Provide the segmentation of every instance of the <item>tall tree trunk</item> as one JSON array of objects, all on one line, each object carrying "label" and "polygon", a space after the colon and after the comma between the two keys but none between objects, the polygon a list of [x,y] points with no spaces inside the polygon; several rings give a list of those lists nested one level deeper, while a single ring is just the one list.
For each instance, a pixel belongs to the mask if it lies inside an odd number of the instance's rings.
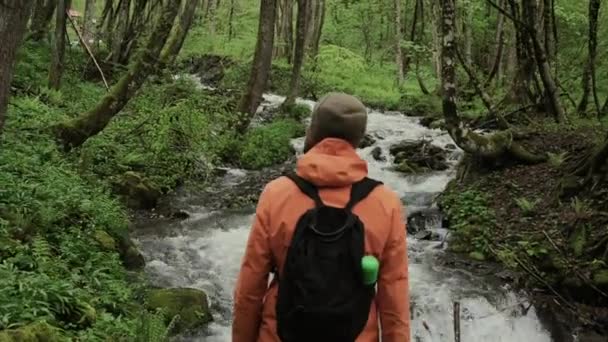
[{"label": "tall tree trunk", "polygon": [[[415,43],[417,42],[417,35],[416,35],[419,18],[423,18],[423,0],[415,0],[412,23],[410,31],[409,40],[410,42]],[[414,50],[408,52],[408,54],[403,63],[404,74],[407,74],[411,61],[412,55],[416,54]],[[418,56],[414,56],[417,61]],[[424,30],[422,28],[421,32],[423,33]],[[422,21],[424,20],[420,19]]]},{"label": "tall tree trunk", "polygon": [[544,47],[541,43],[538,37],[537,30],[536,17],[535,13],[537,13],[536,0],[525,0],[525,4],[530,15],[527,16],[528,24],[536,61],[543,85],[545,89],[545,94],[549,109],[558,123],[565,122],[566,120],[565,112],[560,100],[555,80],[551,74],[551,70]]},{"label": "tall tree trunk", "polygon": [[397,71],[397,80],[399,85],[403,84],[404,79],[403,64],[403,58],[401,46],[402,37],[401,34],[401,0],[394,0],[394,27],[395,35],[394,39],[395,53],[395,59]]},{"label": "tall tree trunk", "polygon": [[551,0],[542,0],[543,8],[543,13],[542,17],[543,19],[544,47],[547,55],[547,59],[550,64],[553,59],[552,40],[551,15],[552,12],[551,7]]},{"label": "tall tree trunk", "polygon": [[185,0],[185,3],[178,21],[174,26],[171,35],[168,39],[160,55],[160,63],[161,69],[174,62],[182,48],[185,40],[194,20],[199,0]]},{"label": "tall tree trunk", "polygon": [[208,0],[207,15],[207,19],[208,29],[210,33],[210,34],[214,35],[216,30],[216,13],[218,5],[218,0]]},{"label": "tall tree trunk", "polygon": [[56,14],[55,41],[53,47],[51,64],[49,74],[49,88],[59,90],[61,85],[61,80],[64,68],[66,39],[67,10],[70,8],[71,0],[59,0],[57,7]]},{"label": "tall tree trunk", "polygon": [[472,30],[473,20],[473,9],[471,2],[467,2],[466,13],[466,17],[464,22],[464,26],[465,48],[465,55],[464,55],[467,65],[473,65],[473,51],[472,47],[473,43],[473,34]]},{"label": "tall tree trunk", "polygon": [[33,1],[31,0],[10,0],[0,3],[0,40],[2,43],[0,45],[0,135],[4,125],[6,112],[10,93],[10,87],[12,80],[14,63],[17,51],[24,36]]},{"label": "tall tree trunk", "polygon": [[85,5],[84,19],[83,38],[86,44],[90,45],[94,43],[95,32],[94,31],[94,23],[96,12],[96,0],[86,0]]},{"label": "tall tree trunk", "polygon": [[281,55],[287,58],[288,63],[292,63],[293,55],[294,44],[293,35],[293,0],[284,0],[283,13],[282,17],[281,24],[282,39],[284,44],[283,48],[283,52]]},{"label": "tall tree trunk", "polygon": [[119,113],[144,83],[148,75],[157,71],[157,62],[171,31],[176,17],[179,11],[179,7],[169,2],[164,8],[155,28],[151,33],[147,44],[140,52],[138,57],[123,77],[112,88],[109,93],[100,100],[94,108],[67,123],[60,124],[56,128],[57,137],[67,151],[80,146],[88,139],[102,131],[116,114]]},{"label": "tall tree trunk", "polygon": [[244,115],[241,120],[237,128],[239,132],[244,133],[248,127],[252,117],[255,113],[267,84],[271,66],[272,58],[272,52],[274,41],[274,23],[276,16],[276,0],[261,0],[258,34],[254,59],[252,64],[250,76],[245,93],[241,99],[237,110]]},{"label": "tall tree trunk", "polygon": [[112,39],[112,63],[117,64],[122,60],[123,48],[126,42],[129,23],[131,4],[131,0],[120,0],[117,17],[116,30],[113,30],[114,33]]},{"label": "tall tree trunk", "polygon": [[304,61],[305,53],[307,30],[308,32],[309,20],[311,16],[310,0],[297,0],[298,4],[296,43],[291,79],[290,83],[289,94],[284,102],[283,106],[288,107],[294,105],[299,90],[302,66]]},{"label": "tall tree trunk", "polygon": [[32,15],[30,26],[30,34],[28,38],[35,41],[39,41],[43,39],[47,33],[49,24],[52,18],[56,8],[57,4],[57,0],[36,0],[34,8]]},{"label": "tall tree trunk", "polygon": [[[488,77],[486,81],[484,86],[488,86],[496,76],[500,69],[504,48],[504,26],[505,18],[502,13],[498,12],[498,17],[495,41],[496,53],[493,64]],[[499,1],[499,6],[503,7],[504,0]]]},{"label": "tall tree trunk", "polygon": [[229,27],[228,32],[228,41],[231,41],[234,36],[234,17],[237,3],[236,5],[237,0],[231,0],[229,14],[228,23]]},{"label": "tall tree trunk", "polygon": [[310,50],[310,54],[313,58],[317,56],[319,50],[324,24],[326,12],[326,0],[317,0],[318,2],[315,7],[315,11],[313,16],[311,17],[310,22],[312,23],[314,32],[312,40],[310,43],[311,45]]},{"label": "tall tree trunk", "polygon": [[442,68],[441,51],[442,47],[441,36],[441,30],[442,26],[441,19],[441,9],[434,0],[431,4],[431,9],[433,21],[432,35],[434,48],[433,51],[433,59],[435,70],[436,75],[439,79],[442,74]]},{"label": "tall tree trunk", "polygon": [[[588,53],[587,62],[583,74],[582,84],[583,90],[583,94],[577,109],[579,114],[583,114],[587,111],[588,99],[591,92],[595,77],[595,65],[597,57],[597,35],[598,19],[601,1],[602,0],[589,0],[588,15],[589,20],[588,37]],[[596,95],[595,98],[596,109],[599,113],[599,102]]]}]

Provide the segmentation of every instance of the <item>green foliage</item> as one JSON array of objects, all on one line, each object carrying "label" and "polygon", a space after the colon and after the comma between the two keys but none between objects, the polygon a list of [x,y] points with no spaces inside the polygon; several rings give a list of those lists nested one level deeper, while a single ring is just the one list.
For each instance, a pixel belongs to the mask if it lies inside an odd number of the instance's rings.
[{"label": "green foliage", "polygon": [[548,155],[549,159],[548,160],[549,165],[557,169],[560,168],[565,161],[567,157],[568,153],[567,152],[557,153],[553,153],[549,152]]},{"label": "green foliage", "polygon": [[517,205],[522,211],[525,216],[530,216],[534,214],[535,212],[536,205],[538,202],[538,200],[535,200],[531,201],[525,198],[516,198],[515,201]]},{"label": "green foliage", "polygon": [[289,156],[293,155],[293,149],[290,143],[290,139],[304,135],[304,129],[303,125],[296,121],[289,119],[282,120],[278,120],[266,126],[257,127],[248,132],[244,138],[243,147],[240,156],[240,160],[243,167],[250,169],[258,169],[276,164],[286,160]]},{"label": "green foliage", "polygon": [[531,241],[521,240],[523,241],[518,241],[518,245],[522,250],[524,252],[530,257],[541,257],[548,254],[548,251],[544,244],[536,241]]},{"label": "green foliage", "polygon": [[449,192],[441,197],[441,206],[448,218],[454,231],[454,240],[451,248],[455,251],[460,252],[476,252],[475,257],[482,255],[491,255],[490,247],[492,239],[492,231],[496,223],[494,212],[488,207],[486,198],[484,194],[475,190],[469,190],[462,192]]}]

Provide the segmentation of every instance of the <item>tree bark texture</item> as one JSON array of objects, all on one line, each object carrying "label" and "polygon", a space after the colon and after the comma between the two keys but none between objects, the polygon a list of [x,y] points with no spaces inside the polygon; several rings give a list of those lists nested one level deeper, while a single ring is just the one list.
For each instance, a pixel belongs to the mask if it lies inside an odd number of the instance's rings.
[{"label": "tree bark texture", "polygon": [[[496,33],[495,42],[496,52],[492,66],[491,70],[485,83],[485,87],[489,85],[499,72],[503,56],[504,46],[504,26],[505,18],[502,13],[498,12],[498,16]],[[499,1],[499,6],[504,7],[504,0]]]},{"label": "tree bark texture", "polygon": [[547,100],[549,109],[558,123],[565,122],[566,118],[565,112],[560,100],[556,83],[551,71],[550,65],[548,61],[546,52],[538,37],[537,30],[536,15],[537,11],[536,0],[525,0],[524,3],[530,15],[527,16],[528,26],[537,65],[545,91],[545,95]]},{"label": "tree bark texture", "polygon": [[404,79],[403,64],[403,58],[401,46],[402,37],[401,34],[401,0],[394,0],[394,28],[395,34],[394,38],[395,56],[395,60],[397,71],[397,80],[399,85],[403,84]]},{"label": "tree bark texture", "polygon": [[310,11],[310,2],[315,0],[297,0],[298,4],[296,43],[292,73],[290,83],[289,93],[283,105],[286,106],[292,106],[295,102],[296,97],[299,91],[302,67],[304,62],[306,42],[306,33],[310,24],[309,20],[311,16]]},{"label": "tree bark texture", "polygon": [[[594,83],[595,79],[595,67],[597,56],[597,34],[598,22],[601,0],[589,0],[588,19],[589,19],[588,38],[588,53],[586,65],[584,69],[582,83],[583,93],[577,109],[579,114],[583,114],[587,111],[588,101],[593,87],[595,87]],[[596,106],[596,110],[600,111],[599,105],[599,101],[595,95],[594,98]]]},{"label": "tree bark texture", "polygon": [[46,35],[48,31],[48,27],[51,20],[55,11],[57,4],[57,0],[36,0],[31,18],[29,39],[36,41],[42,40]]},{"label": "tree bark texture", "polygon": [[120,0],[117,17],[118,21],[116,23],[116,29],[112,38],[112,63],[117,64],[122,60],[123,48],[126,38],[129,26],[130,13],[131,5],[131,0]]},{"label": "tree bark texture", "polygon": [[6,110],[7,110],[14,65],[16,54],[24,36],[33,1],[31,0],[11,0],[0,2],[0,40],[2,43],[0,45],[0,135],[4,126]]},{"label": "tree bark texture", "polygon": [[463,31],[464,31],[465,52],[464,57],[468,65],[473,65],[473,34],[472,30],[473,20],[473,11],[471,2],[468,2],[465,10],[466,14]]},{"label": "tree bark texture", "polygon": [[317,56],[319,49],[325,20],[326,12],[326,0],[316,0],[317,3],[314,9],[315,10],[311,18],[310,17],[310,22],[313,27],[313,35],[312,40],[313,41],[309,42],[310,46],[310,54],[313,58]]},{"label": "tree bark texture", "polygon": [[169,3],[164,9],[146,45],[141,51],[137,59],[122,78],[112,88],[108,94],[102,98],[95,107],[69,122],[59,125],[56,129],[57,138],[63,145],[66,151],[80,146],[88,139],[102,131],[116,114],[119,113],[140,88],[151,73],[155,72],[161,51],[167,40],[179,10],[179,6]]},{"label": "tree bark texture", "polygon": [[274,23],[276,16],[276,4],[277,0],[261,0],[260,9],[260,15],[256,48],[249,79],[245,93],[241,99],[237,110],[244,115],[237,128],[240,133],[245,132],[250,122],[251,118],[255,113],[267,84],[271,66],[274,40]]},{"label": "tree bark texture", "polygon": [[56,9],[56,15],[55,40],[53,46],[51,64],[49,74],[49,88],[58,90],[60,89],[62,76],[63,74],[65,58],[67,11],[70,8],[71,0],[59,0]]},{"label": "tree bark texture", "polygon": [[178,21],[174,26],[171,34],[161,53],[160,57],[161,69],[174,62],[182,48],[185,40],[189,31],[192,26],[199,0],[185,0],[185,3]]},{"label": "tree bark texture", "polygon": [[85,5],[84,19],[83,36],[84,41],[90,46],[94,43],[95,38],[94,23],[96,12],[96,0],[86,0]]}]

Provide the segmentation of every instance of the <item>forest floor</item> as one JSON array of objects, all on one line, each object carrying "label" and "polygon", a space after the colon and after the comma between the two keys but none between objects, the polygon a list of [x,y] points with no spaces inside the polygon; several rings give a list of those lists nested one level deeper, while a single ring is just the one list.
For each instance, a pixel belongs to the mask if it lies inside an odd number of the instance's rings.
[{"label": "forest floor", "polygon": [[591,138],[602,136],[600,125],[587,125],[568,130],[554,125],[543,125],[520,142],[532,151],[552,153],[549,162],[536,165],[506,165],[494,171],[484,173],[477,170],[460,180],[453,181],[442,196],[440,201],[453,231],[453,252],[468,253],[469,257],[482,261],[496,261],[513,271],[508,280],[519,286],[531,289],[540,304],[540,312],[558,329],[553,329],[556,341],[569,341],[566,331],[579,324],[605,337],[608,332],[608,264],[608,184],[602,182],[592,190],[582,188],[575,194],[561,194],[560,190],[565,180],[591,147],[599,142]]}]

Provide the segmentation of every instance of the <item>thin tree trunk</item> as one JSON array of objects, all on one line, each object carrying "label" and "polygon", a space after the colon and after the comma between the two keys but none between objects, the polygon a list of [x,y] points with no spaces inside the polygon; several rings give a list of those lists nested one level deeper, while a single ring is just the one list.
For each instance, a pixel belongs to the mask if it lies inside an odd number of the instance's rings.
[{"label": "thin tree trunk", "polygon": [[282,16],[281,25],[282,29],[281,30],[283,37],[282,37],[284,45],[282,55],[287,58],[288,63],[292,63],[294,46],[293,33],[293,0],[284,0],[283,14]]},{"label": "thin tree trunk", "polygon": [[397,71],[397,80],[399,85],[403,84],[404,79],[403,64],[403,59],[401,45],[402,38],[401,33],[401,0],[394,0],[394,25],[395,35],[394,39],[395,53],[395,59]]},{"label": "thin tree trunk", "polygon": [[234,36],[234,17],[236,4],[237,0],[231,0],[228,23],[229,24],[228,37],[228,41],[231,41]]},{"label": "thin tree trunk", "polygon": [[290,84],[289,93],[283,104],[284,107],[288,107],[294,105],[299,90],[302,66],[304,61],[305,53],[307,31],[310,23],[309,20],[311,16],[310,0],[297,0],[298,4],[297,24],[296,43],[292,73]]},{"label": "thin tree trunk", "polygon": [[553,55],[551,45],[552,36],[551,21],[551,0],[542,0],[543,8],[543,24],[544,42],[544,46],[547,56],[548,61],[550,64],[553,59]]},{"label": "thin tree trunk", "polygon": [[59,0],[56,12],[55,41],[53,47],[51,64],[49,74],[49,88],[59,90],[61,85],[61,79],[63,74],[65,58],[66,35],[67,11],[70,7],[71,0]]},{"label": "thin tree trunk", "polygon": [[49,24],[52,18],[56,8],[57,4],[57,0],[36,0],[36,1],[32,15],[30,26],[30,34],[28,38],[35,41],[39,41],[43,39],[47,33]]},{"label": "thin tree trunk", "polygon": [[466,63],[473,66],[473,51],[472,47],[473,43],[473,35],[472,31],[473,19],[473,9],[470,2],[466,9],[466,16],[464,24],[465,48],[465,55]]},{"label": "thin tree trunk", "polygon": [[317,56],[319,50],[324,24],[326,12],[326,4],[325,0],[317,0],[318,2],[317,6],[316,6],[314,15],[311,19],[314,28],[313,41],[309,43],[313,44],[312,45],[310,50],[310,54],[313,58]]},{"label": "thin tree trunk", "polygon": [[91,137],[102,131],[116,114],[120,112],[143,84],[149,75],[156,71],[160,54],[172,30],[173,24],[179,11],[179,6],[169,3],[164,8],[155,28],[151,34],[146,46],[141,51],[139,56],[123,77],[114,85],[109,93],[101,99],[95,107],[69,122],[61,124],[56,127],[56,134],[58,139],[67,151],[80,146]]},{"label": "thin tree trunk", "polygon": [[[412,20],[412,26],[410,30],[410,42],[415,43],[416,41],[416,29],[418,26],[418,16],[420,15],[422,8],[422,0],[416,0],[414,7],[414,14]],[[403,62],[403,73],[406,75],[410,68],[411,59],[412,60],[410,56],[416,52],[411,50],[408,55]],[[415,56],[416,60],[419,59]]]},{"label": "thin tree trunk", "polygon": [[544,47],[540,42],[537,32],[536,17],[535,13],[537,13],[536,0],[525,0],[529,14],[527,19],[534,52],[538,68],[545,91],[546,98],[549,104],[549,108],[557,123],[565,122],[566,120],[565,112],[560,100],[555,80],[551,74],[551,70]]},{"label": "thin tree trunk", "polygon": [[177,23],[174,25],[172,33],[164,47],[160,55],[161,69],[174,62],[182,48],[184,42],[193,23],[196,12],[197,5],[199,0],[186,0],[181,14]]},{"label": "thin tree trunk", "polygon": [[83,36],[84,41],[90,46],[94,43],[95,32],[94,31],[94,21],[96,13],[96,0],[86,0],[85,5],[84,19]]},{"label": "thin tree trunk", "polygon": [[25,32],[33,1],[31,0],[10,0],[0,3],[0,40],[2,43],[0,45],[0,135],[4,125],[6,112],[9,100],[10,92],[10,87],[12,80],[14,63],[17,51],[22,41]]},{"label": "thin tree trunk", "polygon": [[431,8],[431,11],[433,15],[433,26],[432,33],[434,49],[433,50],[433,59],[435,70],[436,75],[438,78],[442,76],[442,71],[441,48],[442,44],[440,36],[441,36],[441,27],[440,10],[441,10],[437,4],[433,0]]},{"label": "thin tree trunk", "polygon": [[261,0],[260,9],[260,14],[257,43],[253,62],[252,64],[250,76],[245,93],[241,99],[237,110],[244,115],[238,125],[237,131],[244,133],[248,127],[252,117],[255,113],[267,84],[269,74],[272,60],[272,53],[274,41],[274,23],[276,16],[276,0]]},{"label": "thin tree trunk", "polygon": [[[496,54],[494,58],[494,62],[484,86],[487,87],[492,81],[499,71],[501,65],[504,48],[504,26],[505,18],[502,13],[498,12],[498,20],[497,25],[495,42],[496,50]],[[504,0],[499,1],[499,6],[503,7]]]},{"label": "thin tree trunk", "polygon": [[216,30],[216,13],[218,5],[218,0],[209,0],[208,2],[207,13],[207,17],[208,29],[211,35],[214,35]]},{"label": "thin tree trunk", "polygon": [[608,116],[608,98],[606,98],[605,102],[601,110],[601,114],[599,114],[603,117]]},{"label": "thin tree trunk", "polygon": [[127,34],[129,26],[130,11],[131,5],[131,0],[120,0],[117,17],[118,21],[116,24],[117,28],[113,31],[112,44],[112,63],[117,64],[121,61],[123,53],[123,47],[125,45],[127,38]]},{"label": "thin tree trunk", "polygon": [[[587,110],[589,96],[591,92],[595,77],[595,65],[597,57],[597,35],[598,19],[601,1],[602,0],[589,0],[588,15],[589,20],[588,39],[588,51],[587,62],[583,74],[582,84],[583,94],[577,109],[579,114],[584,114]],[[599,101],[595,95],[594,97],[597,112],[600,113],[599,105]]]}]

